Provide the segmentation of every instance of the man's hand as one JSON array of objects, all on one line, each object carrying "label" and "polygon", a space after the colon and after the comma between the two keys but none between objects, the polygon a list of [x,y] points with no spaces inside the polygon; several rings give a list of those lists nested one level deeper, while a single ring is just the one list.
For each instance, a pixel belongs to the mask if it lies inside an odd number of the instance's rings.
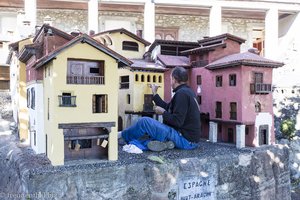
[{"label": "man's hand", "polygon": [[163,114],[165,111],[165,109],[159,106],[154,106],[154,110],[156,114]]},{"label": "man's hand", "polygon": [[159,86],[155,84],[150,84],[150,87],[154,96],[155,95],[157,94],[157,89],[158,91]]}]

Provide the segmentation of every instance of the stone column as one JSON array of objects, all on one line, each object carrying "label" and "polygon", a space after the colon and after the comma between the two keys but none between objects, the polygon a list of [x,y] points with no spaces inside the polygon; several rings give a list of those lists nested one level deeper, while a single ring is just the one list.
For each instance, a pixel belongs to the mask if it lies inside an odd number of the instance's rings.
[{"label": "stone column", "polygon": [[152,43],[155,39],[155,5],[153,1],[154,0],[146,0],[144,8],[144,39]]},{"label": "stone column", "polygon": [[218,128],[217,124],[218,125],[217,123],[213,122],[210,121],[209,124],[209,141],[215,143],[217,142],[217,138]]},{"label": "stone column", "polygon": [[32,31],[33,34],[35,29],[36,23],[37,7],[36,0],[24,0],[25,16],[25,20],[30,22],[30,27]]},{"label": "stone column", "polygon": [[98,21],[98,0],[89,0],[88,5],[88,31],[92,31],[91,30],[95,31],[95,33],[98,33],[99,32],[98,25],[99,24]]},{"label": "stone column", "polygon": [[244,148],[245,146],[245,125],[236,125],[236,147],[239,148]]},{"label": "stone column", "polygon": [[211,7],[210,11],[209,22],[209,37],[218,35],[222,33],[222,10],[220,5],[216,4],[215,4]]},{"label": "stone column", "polygon": [[278,8],[271,8],[266,12],[265,23],[265,57],[271,59],[275,60],[279,59],[277,58],[278,54],[277,55],[278,49],[278,22],[279,24],[278,17]]}]

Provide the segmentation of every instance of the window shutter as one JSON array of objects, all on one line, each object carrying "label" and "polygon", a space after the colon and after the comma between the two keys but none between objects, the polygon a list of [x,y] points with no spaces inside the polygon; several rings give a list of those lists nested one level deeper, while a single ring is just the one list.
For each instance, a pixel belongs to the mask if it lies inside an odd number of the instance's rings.
[{"label": "window shutter", "polygon": [[93,95],[92,100],[92,112],[95,113],[96,111],[96,95]]}]

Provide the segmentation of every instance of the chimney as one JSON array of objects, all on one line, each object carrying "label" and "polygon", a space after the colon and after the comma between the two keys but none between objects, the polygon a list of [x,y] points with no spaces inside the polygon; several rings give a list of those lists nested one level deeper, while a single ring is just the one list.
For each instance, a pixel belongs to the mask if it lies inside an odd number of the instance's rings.
[{"label": "chimney", "polygon": [[136,35],[141,38],[144,38],[142,37],[143,33],[143,30],[137,30]]},{"label": "chimney", "polygon": [[256,48],[250,48],[249,47],[248,52],[258,55],[259,55],[260,51]]}]

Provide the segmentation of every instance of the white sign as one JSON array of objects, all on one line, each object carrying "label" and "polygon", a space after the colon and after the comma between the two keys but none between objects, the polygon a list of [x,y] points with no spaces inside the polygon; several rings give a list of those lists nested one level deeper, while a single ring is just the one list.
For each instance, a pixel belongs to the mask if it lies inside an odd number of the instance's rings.
[{"label": "white sign", "polygon": [[178,200],[214,200],[215,198],[215,186],[214,179],[210,177],[195,177],[197,178],[193,178],[181,181],[179,184]]}]

